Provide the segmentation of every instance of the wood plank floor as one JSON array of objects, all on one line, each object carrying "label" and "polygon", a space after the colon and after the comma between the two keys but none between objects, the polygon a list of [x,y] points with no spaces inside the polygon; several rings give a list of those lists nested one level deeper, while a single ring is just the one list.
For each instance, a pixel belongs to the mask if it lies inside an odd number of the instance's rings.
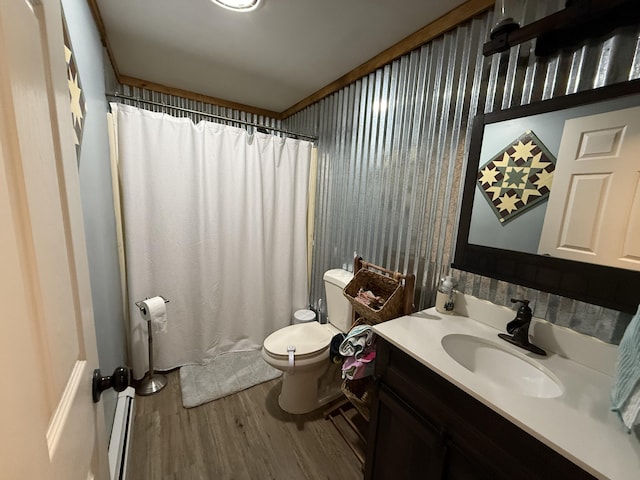
[{"label": "wood plank floor", "polygon": [[[159,393],[146,397],[136,396],[136,410],[128,472],[130,480],[186,480],[237,479],[314,480],[319,479],[342,480],[361,479],[363,475],[361,463],[330,420],[325,419],[323,411],[302,415],[291,415],[281,410],[277,403],[281,383],[280,378],[189,410],[182,407],[179,370],[168,373],[169,384]],[[352,441],[363,451],[365,445],[359,445],[354,432]]]}]

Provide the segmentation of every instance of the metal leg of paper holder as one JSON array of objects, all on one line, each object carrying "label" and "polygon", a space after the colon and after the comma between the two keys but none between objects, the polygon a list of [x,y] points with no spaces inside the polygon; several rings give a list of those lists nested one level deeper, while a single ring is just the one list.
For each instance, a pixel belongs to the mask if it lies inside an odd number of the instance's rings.
[{"label": "metal leg of paper holder", "polygon": [[153,354],[153,342],[151,321],[147,320],[148,332],[148,340],[149,362],[149,371],[140,382],[140,383],[136,389],[136,394],[143,396],[151,395],[159,391],[167,385],[167,379],[165,375],[155,373],[154,369]]}]

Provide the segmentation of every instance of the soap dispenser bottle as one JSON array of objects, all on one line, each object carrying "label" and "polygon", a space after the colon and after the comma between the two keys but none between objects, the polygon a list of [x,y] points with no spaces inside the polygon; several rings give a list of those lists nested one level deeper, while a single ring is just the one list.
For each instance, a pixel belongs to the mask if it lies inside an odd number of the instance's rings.
[{"label": "soap dispenser bottle", "polygon": [[453,314],[455,305],[455,293],[454,289],[457,284],[451,275],[446,275],[441,280],[438,286],[436,296],[436,303],[435,307],[438,312],[446,314]]}]

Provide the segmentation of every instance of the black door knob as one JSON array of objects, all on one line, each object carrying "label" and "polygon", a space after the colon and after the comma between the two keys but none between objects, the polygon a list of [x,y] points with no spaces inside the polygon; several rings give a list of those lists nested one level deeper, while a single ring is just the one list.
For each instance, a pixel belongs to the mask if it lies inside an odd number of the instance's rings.
[{"label": "black door knob", "polygon": [[130,377],[129,370],[125,367],[117,367],[111,376],[102,376],[100,370],[101,369],[95,369],[93,373],[92,388],[92,394],[94,403],[98,402],[100,399],[101,392],[112,387],[116,392],[121,392],[129,386]]}]

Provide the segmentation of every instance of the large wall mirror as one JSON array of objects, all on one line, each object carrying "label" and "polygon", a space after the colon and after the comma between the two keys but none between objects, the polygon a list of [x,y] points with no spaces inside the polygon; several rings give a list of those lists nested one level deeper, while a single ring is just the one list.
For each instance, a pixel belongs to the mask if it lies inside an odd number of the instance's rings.
[{"label": "large wall mirror", "polygon": [[640,80],[627,82],[479,116],[474,121],[453,267],[459,269],[634,314],[640,302]]}]

